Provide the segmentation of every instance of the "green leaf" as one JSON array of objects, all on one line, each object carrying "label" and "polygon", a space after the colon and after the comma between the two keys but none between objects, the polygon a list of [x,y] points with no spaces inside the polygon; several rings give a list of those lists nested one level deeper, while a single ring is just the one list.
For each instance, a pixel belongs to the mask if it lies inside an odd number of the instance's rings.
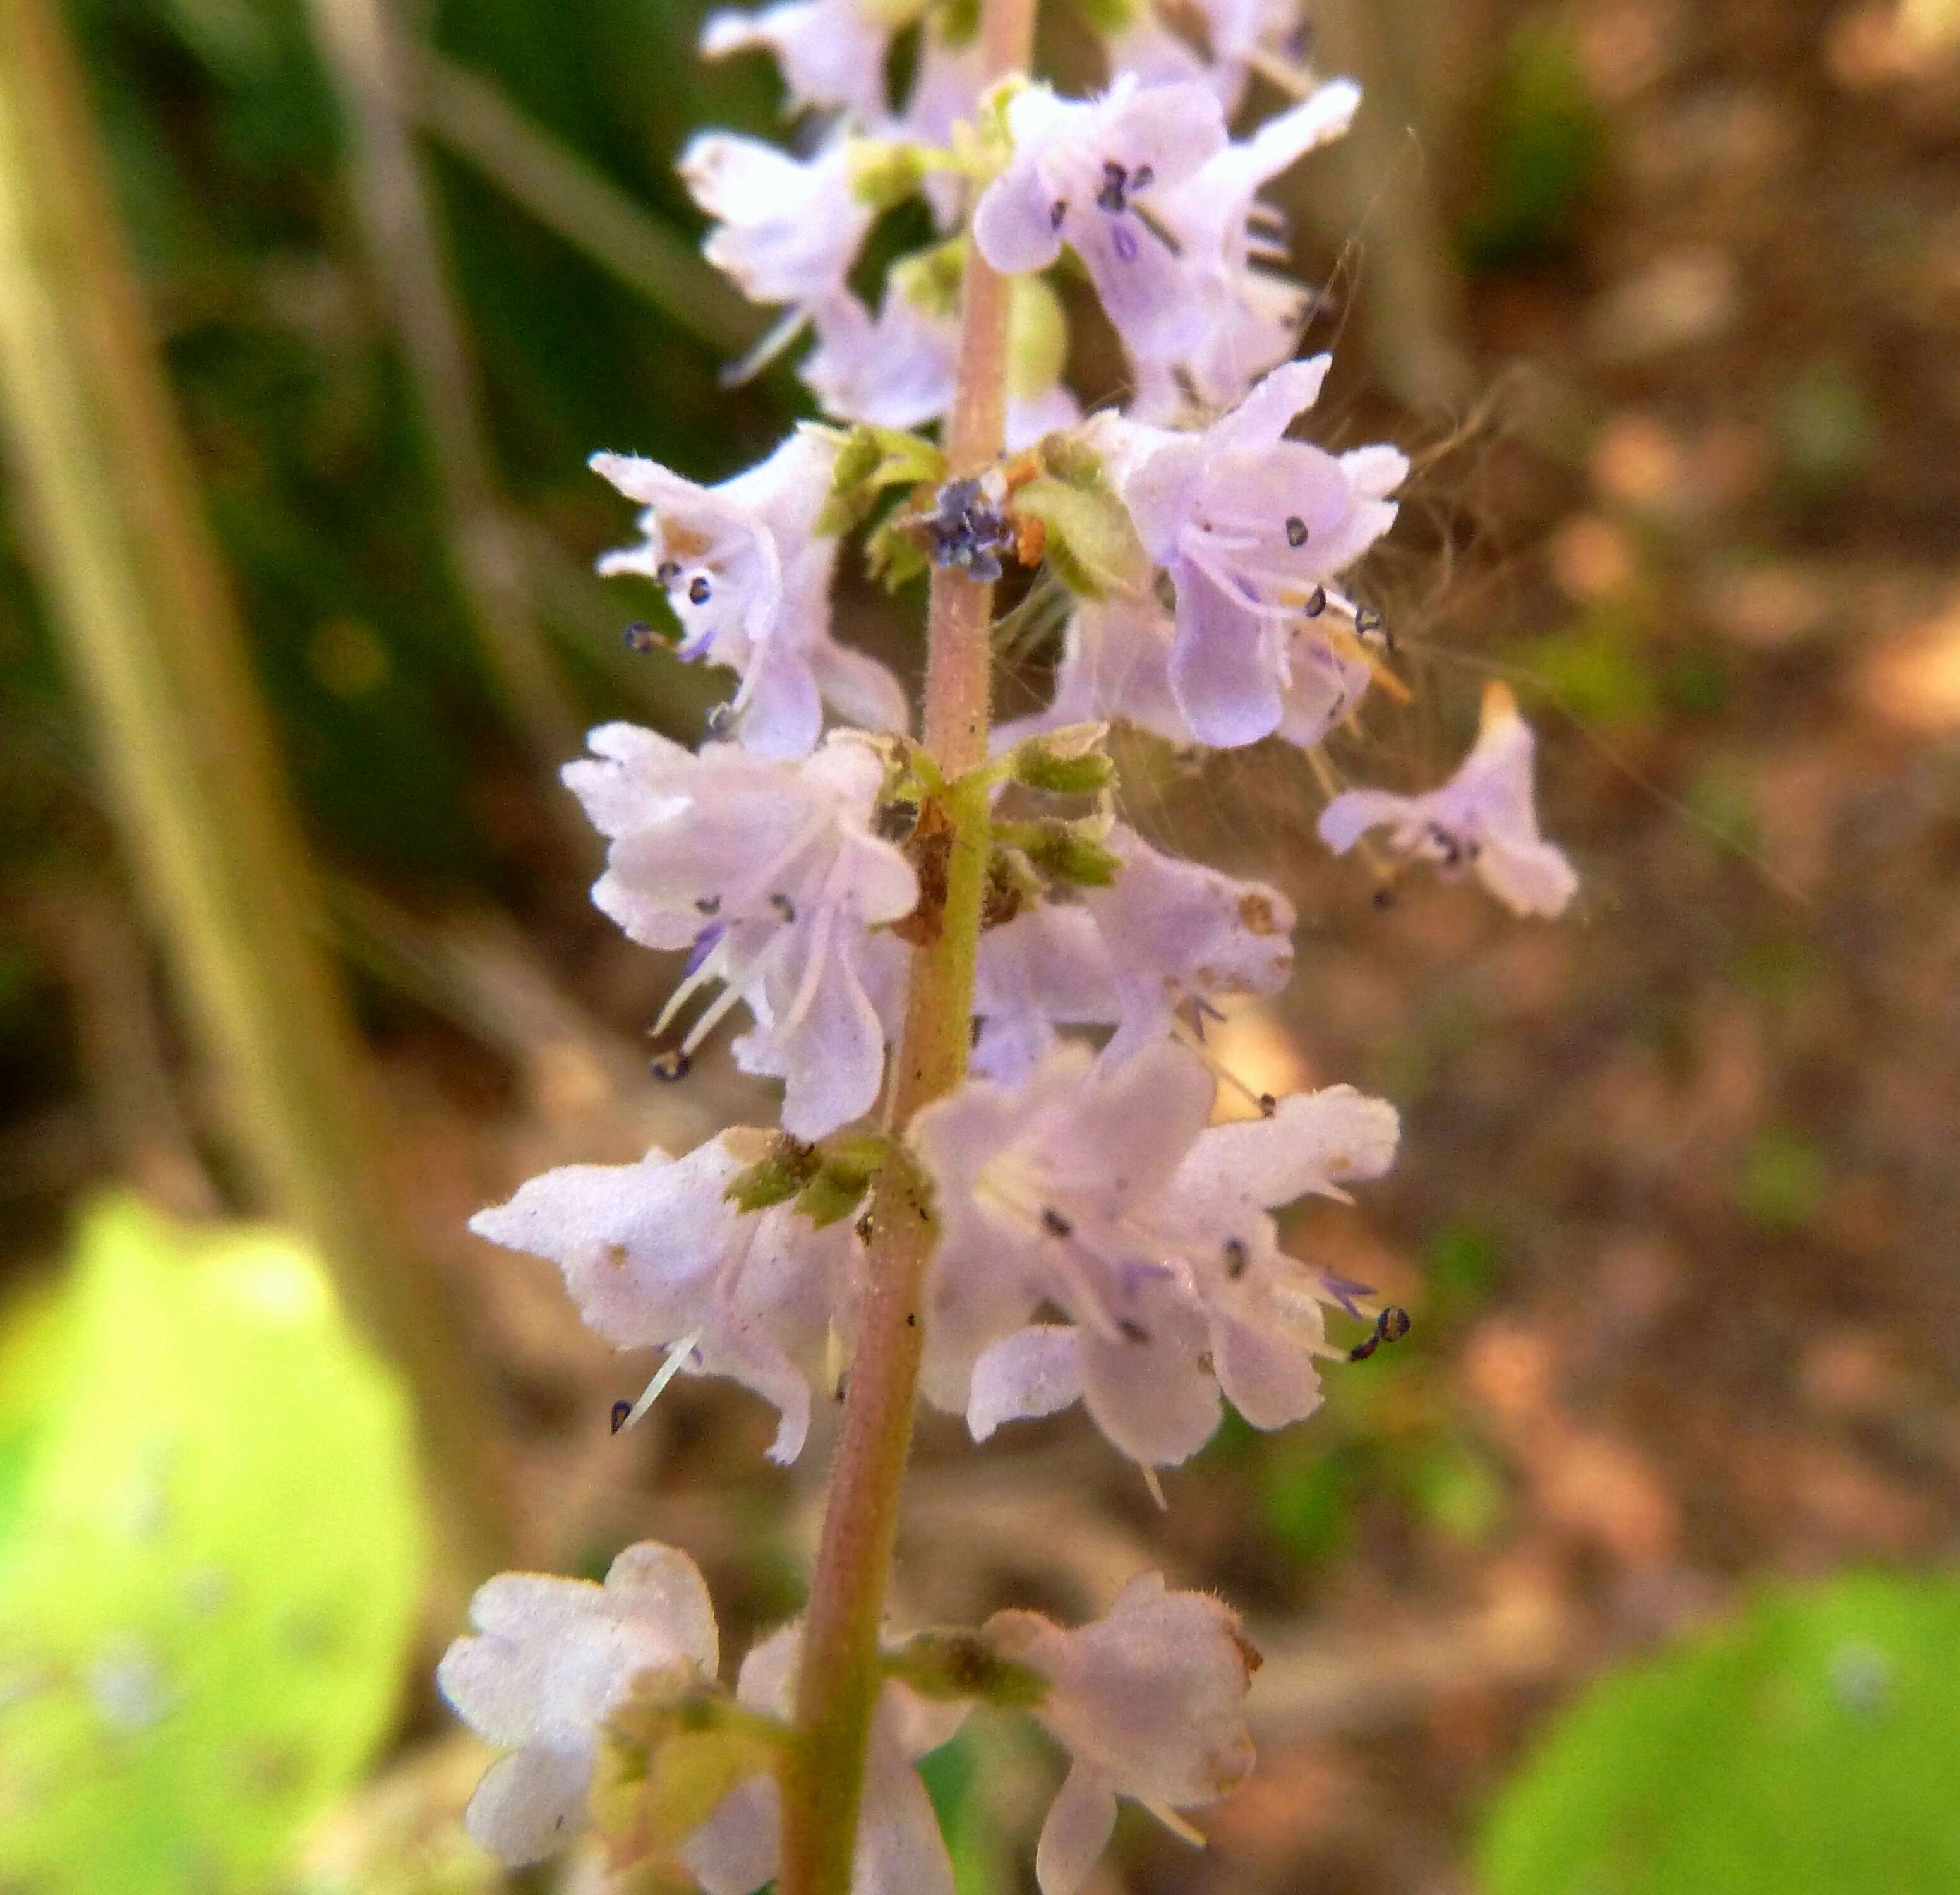
[{"label": "green leaf", "polygon": [[944,472],[944,455],[934,444],[918,435],[899,429],[861,425],[851,429],[834,464],[831,492],[818,523],[819,532],[836,534],[848,531],[870,517],[886,489],[895,486],[908,488],[941,480]]},{"label": "green leaf", "polygon": [[[357,1781],[391,1727],[416,1622],[424,1552],[408,1412],[399,1389],[351,1336],[317,1263],[293,1241],[269,1231],[191,1231],[123,1199],[91,1215],[57,1310],[35,1317],[34,1427],[9,1435],[26,1446],[0,1577],[0,1884],[55,1895],[227,1895],[262,1889],[285,1864],[299,1830]],[[10,1368],[21,1339],[17,1330],[4,1346]]]},{"label": "green leaf", "polygon": [[1812,1590],[1767,1589],[1729,1626],[1602,1681],[1567,1715],[1492,1811],[1479,1851],[1484,1895],[1947,1895],[1960,1885],[1960,1823],[1953,1811],[1952,1773],[1960,1753],[1960,1677],[1949,1657],[1960,1644],[1960,1588],[1946,1578],[1915,1579],[1869,1574],[1847,1576]]},{"label": "green leaf", "polygon": [[1101,598],[1111,589],[1139,591],[1150,581],[1150,564],[1124,504],[1106,484],[1082,485],[1045,475],[1016,488],[1010,507],[1013,516],[1039,521],[1047,532],[1046,554],[1070,590],[1090,598]]}]

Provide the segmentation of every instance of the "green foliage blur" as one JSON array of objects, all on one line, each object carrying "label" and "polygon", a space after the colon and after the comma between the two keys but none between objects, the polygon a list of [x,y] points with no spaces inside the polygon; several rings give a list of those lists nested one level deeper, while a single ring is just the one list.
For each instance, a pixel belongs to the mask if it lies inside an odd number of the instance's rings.
[{"label": "green foliage blur", "polygon": [[[384,301],[364,259],[333,91],[316,55],[303,0],[73,0],[67,10],[89,65],[95,107],[222,549],[243,597],[262,677],[315,838],[339,859],[440,884],[493,877],[505,842],[485,792],[517,747],[497,712],[447,562],[439,495]],[[717,478],[758,455],[781,431],[787,378],[733,395],[718,384],[715,355],[459,161],[425,144],[463,322],[482,375],[498,479],[544,533],[544,568],[530,575],[546,630],[593,716],[623,708],[609,671],[622,625],[652,608],[654,594],[590,581],[589,557],[622,535],[627,511],[584,467],[595,447],[653,453],[687,471]],[[460,67],[495,86],[532,124],[691,241],[700,225],[670,169],[687,133],[708,119],[762,129],[774,122],[774,82],[760,59],[705,68],[692,55],[699,10],[659,0],[581,0],[545,9],[527,0],[485,0],[409,22]],[[85,742],[28,580],[20,521],[0,519],[0,720],[8,731],[0,861],[62,847],[62,793],[85,766]],[[655,714],[675,667],[657,658],[641,667]]]},{"label": "green foliage blur", "polygon": [[1855,1575],[1813,1588],[1765,1589],[1734,1622],[1600,1682],[1562,1722],[1492,1811],[1481,1853],[1484,1895],[1941,1895],[1960,1885],[1960,1833],[1951,1790],[1960,1756],[1960,1681],[1949,1658],[1960,1634],[1960,1587],[1951,1579]]},{"label": "green foliage blur", "polygon": [[49,1895],[214,1895],[268,1888],[283,1874],[300,1833],[360,1780],[394,1726],[421,1610],[425,1544],[407,1404],[399,1387],[344,1326],[318,1262],[291,1241],[266,1231],[181,1229],[131,1199],[115,1199],[88,1215],[64,1276],[0,1328],[0,1886]]}]

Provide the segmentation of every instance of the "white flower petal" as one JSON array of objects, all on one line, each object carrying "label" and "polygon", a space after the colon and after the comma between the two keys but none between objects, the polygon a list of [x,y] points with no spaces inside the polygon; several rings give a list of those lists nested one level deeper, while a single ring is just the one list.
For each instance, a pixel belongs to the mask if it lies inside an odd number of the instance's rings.
[{"label": "white flower petal", "polygon": [[1087,1880],[1112,1836],[1117,1814],[1117,1796],[1106,1775],[1079,1760],[1074,1763],[1044,1822],[1037,1846],[1036,1868],[1041,1895],[1074,1895]]},{"label": "white flower petal", "polygon": [[970,1433],[975,1441],[988,1440],[1004,1422],[1048,1416],[1082,1399],[1083,1381],[1078,1331],[1072,1326],[1047,1324],[1022,1328],[1001,1339],[983,1352],[974,1365],[967,1416]]},{"label": "white flower petal", "polygon": [[586,1798],[595,1764],[593,1750],[558,1751],[534,1747],[514,1751],[491,1764],[464,1810],[464,1827],[474,1841],[508,1866],[517,1867],[541,1860],[572,1842],[587,1825]]}]

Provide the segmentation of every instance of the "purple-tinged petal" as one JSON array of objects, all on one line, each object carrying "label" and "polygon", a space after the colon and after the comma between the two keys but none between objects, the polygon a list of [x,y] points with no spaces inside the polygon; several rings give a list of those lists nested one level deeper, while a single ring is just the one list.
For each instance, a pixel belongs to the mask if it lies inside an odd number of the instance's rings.
[{"label": "purple-tinged petal", "polygon": [[1421,819],[1419,800],[1374,788],[1346,791],[1333,799],[1322,812],[1316,826],[1322,841],[1337,855],[1346,855],[1366,833],[1375,828]]},{"label": "purple-tinged petal", "polygon": [[587,1825],[586,1799],[595,1766],[595,1752],[591,1747],[565,1752],[531,1747],[511,1753],[490,1765],[463,1811],[464,1827],[474,1842],[508,1866],[518,1867],[542,1860],[572,1842]]},{"label": "purple-tinged petal", "polygon": [[1045,1324],[1024,1327],[1004,1337],[987,1349],[975,1363],[967,1414],[970,1433],[975,1441],[987,1440],[1004,1422],[1047,1416],[1081,1400],[1083,1385],[1078,1331],[1071,1325]]},{"label": "purple-tinged petal", "polygon": [[1061,250],[1061,237],[1052,214],[1055,199],[1033,166],[1015,165],[1002,173],[983,192],[972,219],[971,236],[990,265],[1005,275],[1045,269],[1055,261]]},{"label": "purple-tinged petal", "polygon": [[1227,596],[1206,573],[1186,563],[1177,572],[1177,632],[1169,656],[1169,683],[1198,740],[1216,747],[1236,747],[1256,741],[1276,729],[1284,707],[1263,620],[1243,604]]},{"label": "purple-tinged petal", "polygon": [[1322,1397],[1312,1359],[1294,1339],[1227,1318],[1214,1324],[1214,1356],[1220,1388],[1248,1423],[1261,1430],[1274,1430],[1306,1418],[1319,1408]]}]

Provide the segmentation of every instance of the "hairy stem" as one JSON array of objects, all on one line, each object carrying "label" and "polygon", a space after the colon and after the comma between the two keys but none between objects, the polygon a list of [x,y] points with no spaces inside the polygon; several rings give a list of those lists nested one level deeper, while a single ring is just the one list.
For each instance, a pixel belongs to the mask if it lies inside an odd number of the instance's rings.
[{"label": "hairy stem", "polygon": [[[880,1687],[879,1633],[914,1415],[923,1334],[922,1284],[934,1234],[920,1182],[908,1164],[892,1161],[883,1167],[872,1197],[870,1286],[850,1380],[804,1635],[795,1715],[797,1741],[785,1765],[781,1895],[848,1895],[869,1731]],[[988,851],[988,810],[985,786],[965,775],[985,760],[989,713],[991,588],[955,570],[934,573],[929,607],[924,743],[952,785],[946,799],[953,833],[943,929],[937,942],[915,953],[893,1092],[892,1126],[900,1132],[923,1105],[956,1087],[964,1077],[970,1035],[973,979]],[[980,471],[1000,453],[1005,407],[1009,285],[969,245],[965,268],[956,397],[947,435],[950,472],[956,476]],[[1032,49],[1034,0],[984,0],[981,33],[986,82],[1027,68]]]}]

